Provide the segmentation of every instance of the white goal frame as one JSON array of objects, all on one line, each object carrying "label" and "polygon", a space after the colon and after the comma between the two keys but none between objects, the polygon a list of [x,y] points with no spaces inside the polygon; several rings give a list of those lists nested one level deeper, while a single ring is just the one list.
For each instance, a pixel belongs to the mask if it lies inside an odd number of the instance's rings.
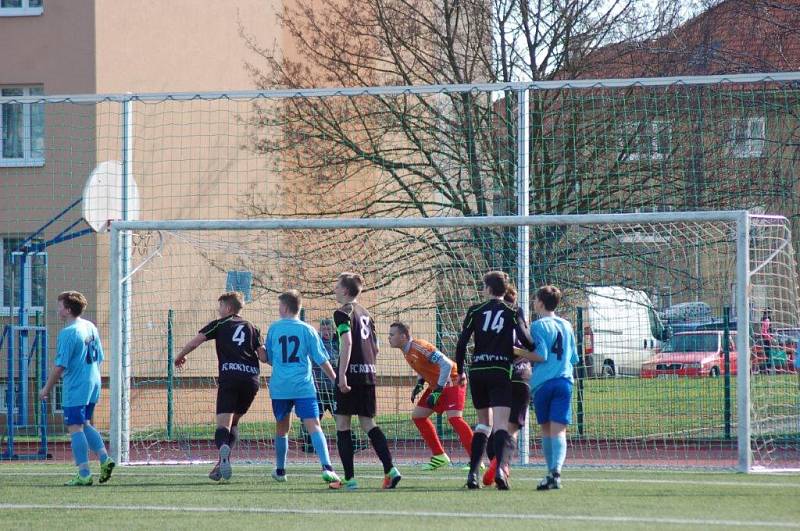
[{"label": "white goal frame", "polygon": [[[112,458],[119,463],[128,463],[130,439],[130,329],[131,275],[128,271],[130,260],[129,231],[163,230],[226,231],[321,229],[370,229],[503,227],[562,226],[614,224],[697,222],[727,222],[736,224],[736,277],[735,296],[737,333],[736,337],[737,359],[737,429],[738,471],[749,472],[752,468],[750,397],[750,327],[749,304],[750,266],[750,215],[747,210],[722,211],[598,214],[468,217],[353,219],[340,218],[300,219],[204,220],[114,221],[110,223],[110,325],[111,329],[110,384],[111,404],[110,427],[110,450]],[[528,461],[529,436],[526,430],[520,434],[520,461],[525,465]],[[521,248],[528,249],[527,230],[519,231]],[[527,293],[526,286],[520,285],[520,293]],[[527,263],[520,262],[521,269],[526,269]]]}]

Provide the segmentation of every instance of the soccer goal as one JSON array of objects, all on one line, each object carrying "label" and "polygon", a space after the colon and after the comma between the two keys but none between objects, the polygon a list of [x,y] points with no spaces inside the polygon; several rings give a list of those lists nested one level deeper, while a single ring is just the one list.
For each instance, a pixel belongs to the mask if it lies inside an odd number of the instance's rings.
[{"label": "soccer goal", "polygon": [[[400,351],[391,348],[385,340],[390,322],[401,320],[411,326],[413,336],[429,340],[452,358],[465,310],[480,299],[481,276],[488,270],[503,269],[517,280],[521,304],[530,320],[529,304],[540,285],[555,284],[565,293],[559,313],[574,323],[583,360],[577,368],[568,461],[570,465],[751,468],[800,468],[800,398],[794,365],[800,322],[795,254],[786,218],[750,214],[745,211],[690,212],[437,218],[118,221],[111,223],[111,403],[111,453],[120,462],[181,462],[211,460],[216,454],[213,440],[216,358],[212,341],[193,352],[181,373],[172,369],[172,358],[215,314],[217,296],[230,288],[243,292],[248,303],[242,315],[265,331],[277,316],[277,294],[292,287],[304,294],[303,318],[316,327],[337,308],[331,291],[339,271],[357,271],[365,277],[365,292],[358,298],[376,319],[381,348],[378,364],[378,421],[400,462],[425,462],[431,456],[412,422],[410,394],[415,380]],[[265,386],[242,422],[235,458],[248,461],[272,461],[274,423]],[[543,463],[533,414],[520,433],[519,463]],[[436,425],[452,461],[466,461],[466,456],[445,418]],[[289,460],[306,460],[307,442],[295,423]],[[678,318],[667,309],[683,303],[709,309],[701,315]],[[358,459],[374,459],[365,434],[360,433]],[[327,411],[322,423],[330,441],[335,441],[333,421]],[[474,411],[468,401],[464,416],[474,425]],[[261,380],[270,378],[266,365]]]}]

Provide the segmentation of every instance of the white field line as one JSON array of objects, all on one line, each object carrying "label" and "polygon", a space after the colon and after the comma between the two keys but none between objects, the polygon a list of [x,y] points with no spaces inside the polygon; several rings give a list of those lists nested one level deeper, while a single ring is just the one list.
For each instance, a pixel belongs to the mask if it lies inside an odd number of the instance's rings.
[{"label": "white field line", "polygon": [[[770,482],[724,481],[705,480],[622,478],[594,478],[565,476],[563,482],[641,484],[655,484],[683,486],[687,485],[704,486],[716,486],[772,488],[800,488],[800,483],[786,482]],[[121,468],[114,476],[135,477],[191,477],[202,478],[206,477],[206,470],[200,470],[193,472],[176,472],[164,471],[154,468],[146,472]],[[466,474],[457,476],[432,474],[420,475],[403,474],[403,478],[407,480],[420,481],[465,481]],[[43,477],[68,475],[72,472],[71,468],[63,471],[9,471],[0,470],[0,477],[7,476],[39,476]],[[268,468],[263,472],[248,471],[244,472],[238,471],[234,468],[234,477],[263,478],[270,478]],[[320,476],[316,473],[300,472],[293,473],[289,468],[287,477],[316,478]],[[515,477],[512,473],[511,482],[539,482],[542,478],[534,477]],[[358,474],[358,478],[371,479],[383,479],[383,475],[369,474]]]},{"label": "white field line", "polygon": [[256,507],[217,507],[141,505],[99,505],[77,504],[12,504],[2,503],[0,507],[0,511],[39,510],[77,510],[81,511],[94,510],[110,511],[208,513],[277,514],[315,515],[329,516],[334,515],[359,516],[387,516],[417,518],[421,517],[438,518],[465,518],[496,520],[536,520],[606,523],[661,524],[666,525],[687,526],[758,527],[800,529],[800,523],[783,521],[760,521],[680,518],[662,518],[627,516],[606,516],[563,514],[519,514],[418,511],[323,509],[266,508]]}]

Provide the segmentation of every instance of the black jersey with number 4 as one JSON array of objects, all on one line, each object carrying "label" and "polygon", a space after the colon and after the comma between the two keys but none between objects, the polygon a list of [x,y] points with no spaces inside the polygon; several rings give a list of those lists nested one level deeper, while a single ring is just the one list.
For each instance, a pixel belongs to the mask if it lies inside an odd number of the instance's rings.
[{"label": "black jersey with number 4", "polygon": [[218,361],[219,377],[220,381],[250,379],[258,382],[259,370],[259,362],[256,351],[262,344],[260,332],[258,328],[238,315],[234,315],[212,321],[202,328],[199,332],[205,335],[209,340],[214,338]]},{"label": "black jersey with number 4", "polygon": [[526,328],[524,319],[520,319],[516,309],[500,299],[492,299],[470,307],[465,318],[457,345],[456,352],[456,359],[459,373],[463,373],[466,350],[470,337],[474,337],[474,348],[470,370],[485,369],[499,369],[510,371],[514,357],[513,348],[516,340],[526,349],[533,350],[534,346],[529,332]]},{"label": "black jersey with number 4", "polygon": [[375,329],[374,321],[366,309],[357,303],[347,303],[334,312],[334,320],[337,332],[340,336],[350,330],[352,346],[347,371],[347,377],[348,385],[356,384],[361,385],[375,385],[376,359],[379,351]]}]

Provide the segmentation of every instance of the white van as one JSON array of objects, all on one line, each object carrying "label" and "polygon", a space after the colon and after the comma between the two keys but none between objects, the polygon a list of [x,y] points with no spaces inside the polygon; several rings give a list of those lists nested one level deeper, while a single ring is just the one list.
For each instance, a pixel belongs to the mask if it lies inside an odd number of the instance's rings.
[{"label": "white van", "polygon": [[586,287],[586,312],[584,316],[584,334],[585,356],[588,375],[608,376],[625,375],[639,376],[641,365],[653,355],[661,340],[665,340],[667,332],[654,309],[650,300],[645,292],[617,286]]}]

